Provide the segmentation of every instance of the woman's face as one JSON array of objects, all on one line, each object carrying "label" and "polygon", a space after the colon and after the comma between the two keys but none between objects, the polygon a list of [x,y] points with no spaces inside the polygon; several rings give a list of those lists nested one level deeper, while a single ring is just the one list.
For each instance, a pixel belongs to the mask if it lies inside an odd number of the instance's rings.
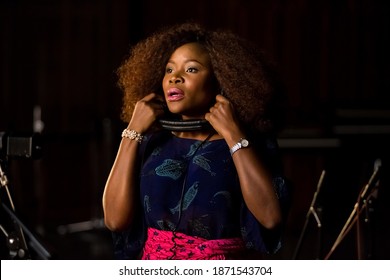
[{"label": "woman's face", "polygon": [[166,66],[165,73],[162,84],[167,105],[170,112],[182,115],[183,119],[196,118],[203,118],[206,113],[215,101],[216,91],[216,83],[213,74],[210,58],[203,46],[198,43],[188,43],[176,49],[172,54]]}]

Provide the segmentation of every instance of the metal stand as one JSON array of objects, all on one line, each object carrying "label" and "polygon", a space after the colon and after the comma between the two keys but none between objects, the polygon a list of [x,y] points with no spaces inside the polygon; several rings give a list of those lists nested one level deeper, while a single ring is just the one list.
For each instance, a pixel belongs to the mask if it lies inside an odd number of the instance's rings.
[{"label": "metal stand", "polygon": [[[358,259],[363,259],[364,239],[362,235],[363,233],[360,220],[360,217],[364,210],[368,211],[368,205],[375,193],[379,184],[379,173],[381,165],[381,160],[377,159],[374,165],[374,169],[373,173],[368,182],[361,190],[358,196],[357,200],[351,213],[328,254],[326,255],[325,260],[329,259],[330,257],[356,223],[357,237],[357,253]],[[369,224],[369,216],[367,212],[366,213],[365,223]]]},{"label": "metal stand", "polygon": [[318,194],[322,185],[324,178],[325,174],[325,170],[323,170],[317,185],[317,188],[313,196],[313,198],[306,216],[306,219],[299,239],[293,255],[293,259],[296,259],[298,255],[301,248],[302,242],[304,238],[307,231],[307,227],[309,223],[311,214],[315,219],[317,224],[318,238],[317,259],[319,259],[321,254],[321,250],[322,236],[321,232],[322,228],[321,220],[320,219],[320,215],[318,215],[317,210],[319,210],[319,208],[315,206]]},{"label": "metal stand", "polygon": [[4,162],[0,159],[0,179],[1,187],[4,188],[7,194],[8,202],[11,208],[9,208],[2,200],[0,204],[10,218],[12,222],[13,226],[13,231],[8,233],[6,225],[0,224],[0,229],[6,237],[7,241],[7,245],[9,249],[9,257],[12,259],[31,259],[31,257],[24,234],[25,233],[28,237],[30,247],[33,248],[40,258],[45,259],[50,259],[51,255],[37,239],[32,233],[21,221],[17,216],[15,212],[15,207],[8,186],[8,180],[6,175],[2,168],[1,164]]}]

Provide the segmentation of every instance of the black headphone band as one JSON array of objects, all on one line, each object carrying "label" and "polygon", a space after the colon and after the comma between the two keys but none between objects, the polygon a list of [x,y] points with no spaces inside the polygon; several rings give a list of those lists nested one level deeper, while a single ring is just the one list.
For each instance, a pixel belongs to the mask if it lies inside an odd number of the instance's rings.
[{"label": "black headphone band", "polygon": [[205,119],[193,120],[168,120],[160,119],[159,122],[162,127],[163,128],[167,130],[176,131],[187,131],[206,130],[212,128],[208,121],[204,120]]}]

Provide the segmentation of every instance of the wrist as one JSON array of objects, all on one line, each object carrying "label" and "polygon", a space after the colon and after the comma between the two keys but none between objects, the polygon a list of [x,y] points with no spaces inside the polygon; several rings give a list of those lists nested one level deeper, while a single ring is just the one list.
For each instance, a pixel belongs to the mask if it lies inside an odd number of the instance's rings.
[{"label": "wrist", "polygon": [[144,137],[144,136],[139,133],[136,131],[135,130],[126,128],[126,129],[123,130],[122,135],[121,133],[122,138],[127,138],[131,140],[133,140],[141,144]]},{"label": "wrist", "polygon": [[230,154],[232,155],[240,149],[249,147],[249,141],[245,138],[241,137],[243,138],[240,138],[238,142],[237,142],[232,146],[231,146],[230,150]]},{"label": "wrist", "polygon": [[243,131],[239,130],[234,130],[232,129],[228,134],[224,136],[224,138],[227,143],[229,147],[230,148],[243,138],[246,138],[246,134]]}]

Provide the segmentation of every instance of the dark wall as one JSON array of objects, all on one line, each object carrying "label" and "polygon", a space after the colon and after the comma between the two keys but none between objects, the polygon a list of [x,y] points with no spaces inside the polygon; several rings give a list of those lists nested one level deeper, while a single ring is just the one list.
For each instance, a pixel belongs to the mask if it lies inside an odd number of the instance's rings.
[{"label": "dark wall", "polygon": [[[40,159],[10,159],[7,163],[7,170],[14,201],[19,214],[30,228],[40,236],[62,258],[110,258],[109,234],[101,226],[101,196],[109,170],[114,158],[121,130],[125,125],[119,119],[121,95],[116,86],[115,70],[125,56],[130,45],[145,37],[163,25],[195,20],[211,28],[229,29],[254,42],[264,49],[277,64],[287,91],[286,125],[280,136],[286,174],[294,184],[294,195],[286,232],[286,246],[276,258],[291,258],[322,169],[327,171],[319,202],[323,211],[324,225],[321,242],[317,242],[317,229],[311,224],[299,258],[317,258],[312,246],[322,247],[321,259],[327,252],[353,207],[359,191],[369,179],[376,159],[381,158],[385,169],[389,158],[386,147],[390,133],[389,82],[390,10],[378,1],[316,1],[304,0],[284,1],[226,0],[185,2],[181,1],[94,1],[2,0],[0,6],[0,131],[31,132],[40,130],[40,119],[44,125],[42,132],[44,153]],[[371,210],[375,224],[370,227],[373,258],[388,258],[389,243],[384,237],[390,232],[383,219],[389,211],[384,203],[389,191],[383,186]],[[344,244],[335,254],[334,258],[356,258],[354,235],[352,230]],[[387,180],[385,171],[380,185],[386,185]]]}]

